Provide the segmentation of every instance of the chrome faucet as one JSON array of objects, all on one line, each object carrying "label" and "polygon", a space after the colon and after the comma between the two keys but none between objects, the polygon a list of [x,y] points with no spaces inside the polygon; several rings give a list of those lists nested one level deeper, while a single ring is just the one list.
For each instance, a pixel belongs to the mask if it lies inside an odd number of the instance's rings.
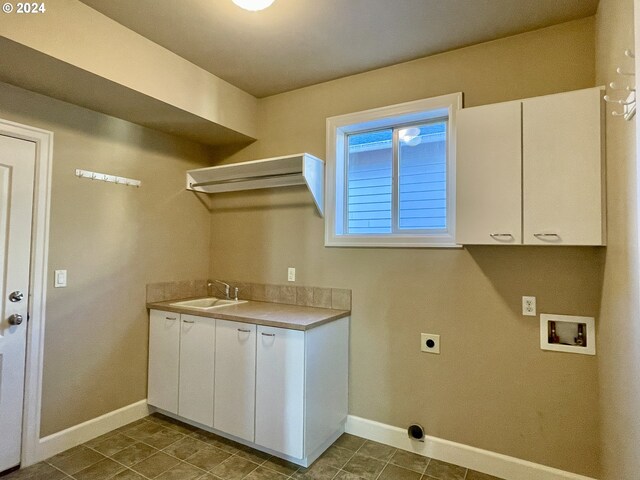
[{"label": "chrome faucet", "polygon": [[215,280],[208,282],[208,287],[216,286],[215,285],[215,283],[217,283],[224,286],[225,288],[225,293],[226,299],[230,300],[230,291],[231,287],[229,284],[219,280]]},{"label": "chrome faucet", "polygon": [[[212,287],[216,283],[217,283],[224,286],[225,288],[225,295],[227,300],[231,300],[231,298],[230,291],[232,287],[229,284],[219,280],[208,281],[208,287]],[[234,300],[238,302],[238,297],[239,289],[238,287],[233,287],[234,289]]]}]

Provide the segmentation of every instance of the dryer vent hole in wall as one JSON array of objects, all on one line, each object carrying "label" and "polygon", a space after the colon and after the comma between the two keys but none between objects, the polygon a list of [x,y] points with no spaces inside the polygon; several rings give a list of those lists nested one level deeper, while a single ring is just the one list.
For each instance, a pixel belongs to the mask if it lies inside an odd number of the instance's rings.
[{"label": "dryer vent hole in wall", "polygon": [[418,424],[413,424],[408,427],[407,432],[410,439],[419,441],[424,442],[424,436],[425,438],[424,430],[422,426]]}]

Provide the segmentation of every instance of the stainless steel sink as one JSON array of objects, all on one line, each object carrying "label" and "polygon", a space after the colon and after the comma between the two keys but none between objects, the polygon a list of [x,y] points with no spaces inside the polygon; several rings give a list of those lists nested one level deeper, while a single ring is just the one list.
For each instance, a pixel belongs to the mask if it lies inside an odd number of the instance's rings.
[{"label": "stainless steel sink", "polygon": [[200,310],[208,310],[245,303],[248,301],[243,300],[232,300],[222,299],[215,297],[207,297],[198,299],[176,302],[169,305],[173,306]]}]

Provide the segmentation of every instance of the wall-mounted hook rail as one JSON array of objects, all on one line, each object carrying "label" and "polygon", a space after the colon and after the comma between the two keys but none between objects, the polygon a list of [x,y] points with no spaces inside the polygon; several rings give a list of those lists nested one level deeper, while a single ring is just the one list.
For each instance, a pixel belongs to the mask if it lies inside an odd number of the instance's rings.
[{"label": "wall-mounted hook rail", "polygon": [[635,74],[631,72],[625,72],[621,67],[617,67],[616,72],[617,73],[624,76],[635,76]]},{"label": "wall-mounted hook rail", "polygon": [[[626,120],[630,120],[634,117],[636,108],[636,91],[635,86],[626,85],[622,85],[622,83],[611,82],[609,85],[610,89],[617,92],[626,92],[627,94],[625,98],[616,98],[610,95],[605,95],[604,99],[607,103],[622,106],[622,111],[618,110],[613,110],[612,115],[618,117],[618,116],[622,117]],[[629,72],[620,67],[616,67],[616,73],[624,77],[635,77],[635,73]],[[635,53],[627,48],[624,52],[625,57],[635,59]]]},{"label": "wall-mounted hook rail", "polygon": [[138,188],[141,186],[141,181],[139,180],[129,178],[106,174],[83,170],[81,169],[75,169],[75,175],[80,178],[84,178],[106,182],[124,185],[131,186]]},{"label": "wall-mounted hook rail", "polygon": [[609,85],[612,90],[625,91],[629,92],[630,91],[636,91],[636,89],[631,87],[632,86],[625,85],[627,86],[621,86],[614,82],[610,82],[610,84]]},{"label": "wall-mounted hook rail", "polygon": [[609,103],[613,103],[621,105],[630,105],[634,103],[635,103],[635,99],[635,95],[633,95],[634,98],[632,99],[629,98],[625,100],[626,99],[613,99],[607,95],[604,95],[604,100]]}]

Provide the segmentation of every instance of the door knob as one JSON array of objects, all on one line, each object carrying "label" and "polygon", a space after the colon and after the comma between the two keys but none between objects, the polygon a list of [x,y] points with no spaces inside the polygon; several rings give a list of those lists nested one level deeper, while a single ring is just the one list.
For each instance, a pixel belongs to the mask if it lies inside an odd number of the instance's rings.
[{"label": "door knob", "polygon": [[15,292],[10,293],[9,298],[10,301],[14,303],[16,302],[20,302],[24,297],[24,295],[22,292],[18,291],[13,291]]},{"label": "door knob", "polygon": [[12,314],[8,319],[9,324],[12,325],[16,326],[21,324],[23,322],[23,318],[22,315],[16,314]]}]

